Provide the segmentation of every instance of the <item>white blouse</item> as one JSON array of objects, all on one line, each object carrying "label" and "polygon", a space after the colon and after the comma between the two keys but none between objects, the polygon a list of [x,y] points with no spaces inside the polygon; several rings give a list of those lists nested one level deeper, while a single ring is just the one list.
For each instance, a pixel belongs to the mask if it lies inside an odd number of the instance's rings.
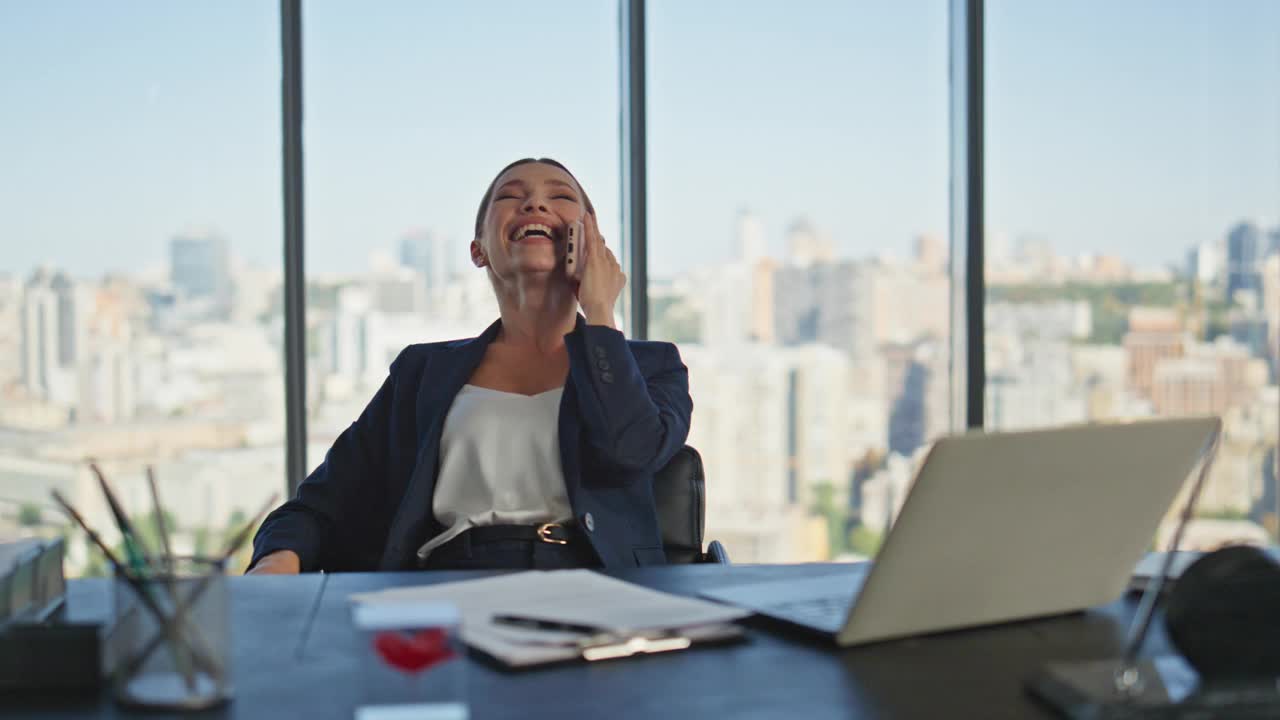
[{"label": "white blouse", "polygon": [[504,524],[530,525],[570,520],[573,516],[564,481],[558,438],[559,411],[563,387],[530,396],[467,385],[457,394],[446,417],[441,436],[439,470],[432,505],[434,516],[447,529],[420,547],[418,557],[425,560],[430,552],[473,526]]}]

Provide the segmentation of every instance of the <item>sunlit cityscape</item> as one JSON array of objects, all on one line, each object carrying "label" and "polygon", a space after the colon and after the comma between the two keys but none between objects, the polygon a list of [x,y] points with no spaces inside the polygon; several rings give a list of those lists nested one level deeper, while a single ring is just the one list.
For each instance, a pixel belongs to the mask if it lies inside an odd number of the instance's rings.
[{"label": "sunlit cityscape", "polygon": [[[721,540],[739,563],[861,558],[873,553],[898,512],[928,443],[949,428],[949,273],[946,241],[938,235],[921,234],[909,257],[839,257],[830,231],[798,218],[785,230],[783,257],[769,257],[763,222],[746,209],[724,223],[737,251],[731,261],[651,282],[652,337],[677,342],[690,371],[695,410],[690,442],[704,456],[708,487],[707,538]],[[68,534],[66,522],[49,504],[49,491],[61,490],[102,528],[111,524],[85,461],[95,459],[138,514],[150,512],[144,470],[155,466],[179,552],[211,552],[284,483],[281,274],[243,265],[216,229],[187,229],[169,238],[162,272],[79,278],[50,266],[0,280],[0,537]],[[1277,533],[1275,460],[1280,400],[1276,377],[1280,297],[1280,233],[1242,220],[1163,267],[1137,269],[1108,254],[1065,258],[1040,237],[989,237],[986,408],[989,429],[1004,430],[1126,418],[1212,413],[1226,418],[1227,435],[1186,544],[1207,549],[1228,541],[1266,542]],[[457,242],[432,230],[412,229],[371,252],[367,267],[349,274],[309,277],[307,292],[308,457],[312,466],[373,395],[393,358],[406,344],[475,335],[497,316],[485,273],[461,266]],[[78,537],[68,547],[72,574],[100,572],[101,564]]]},{"label": "sunlit cityscape", "polygon": [[[956,140],[951,123],[949,3],[693,3],[647,2],[646,188],[649,337],[676,342],[689,369],[695,407],[690,439],[706,465],[706,539],[724,542],[734,562],[853,560],[873,554],[898,513],[931,440],[958,429],[950,402],[966,380],[951,364],[954,312],[948,212]],[[210,553],[286,484],[280,18],[276,4],[143,3],[130,9],[83,3],[14,3],[0,11],[0,95],[4,96],[0,284],[0,540],[32,534],[68,536],[69,574],[102,573],[103,560],[51,505],[50,490],[59,489],[100,529],[114,526],[86,462],[96,460],[148,533],[156,531],[145,469],[155,469],[179,553]],[[986,259],[984,420],[991,431],[1206,412],[1224,416],[1227,434],[1186,544],[1198,548],[1277,539],[1276,443],[1280,435],[1280,208],[1277,7],[1274,3],[1004,3],[987,3],[984,84]],[[624,258],[625,174],[618,5],[574,0],[545,6],[403,3],[376,13],[317,3],[303,13],[307,463],[313,468],[374,394],[395,355],[407,344],[477,335],[497,314],[488,279],[465,261],[472,213],[493,172],[519,156],[553,156],[572,168],[600,210],[603,231]],[[576,51],[527,60],[529,32],[577,37]]]}]

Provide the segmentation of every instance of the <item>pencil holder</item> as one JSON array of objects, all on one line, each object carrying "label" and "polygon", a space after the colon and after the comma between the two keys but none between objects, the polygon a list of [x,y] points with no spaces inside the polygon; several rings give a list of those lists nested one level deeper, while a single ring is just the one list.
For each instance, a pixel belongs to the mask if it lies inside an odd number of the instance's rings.
[{"label": "pencil holder", "polygon": [[176,558],[168,564],[132,569],[127,576],[117,574],[112,582],[116,627],[112,642],[112,684],[117,702],[130,706],[181,711],[206,709],[220,704],[231,698],[229,610],[227,581],[222,562],[205,558]]},{"label": "pencil holder", "polygon": [[403,718],[418,718],[434,720],[467,720],[469,712],[465,694],[465,650],[458,633],[460,614],[454,605],[424,603],[366,604],[356,603],[351,606],[354,634],[359,647],[357,654],[363,678],[363,699],[355,712],[355,720],[397,720]]}]

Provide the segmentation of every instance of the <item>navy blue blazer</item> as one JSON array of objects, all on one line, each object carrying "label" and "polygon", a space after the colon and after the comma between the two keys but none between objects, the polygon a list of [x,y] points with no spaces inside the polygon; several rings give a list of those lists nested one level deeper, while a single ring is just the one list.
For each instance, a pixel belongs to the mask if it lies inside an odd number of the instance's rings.
[{"label": "navy blue blazer", "polygon": [[[477,338],[409,346],[395,359],[385,382],[357,420],[338,437],[322,462],[299,487],[296,497],[269,514],[255,537],[252,565],[271,552],[287,548],[299,554],[302,571],[352,571],[416,569],[418,547],[445,529],[432,513],[442,427],[456,394],[468,380],[502,325],[498,320]],[[619,330],[589,325],[579,315],[575,329],[565,337],[570,368],[559,413],[559,444],[568,497],[579,524],[606,569],[665,563],[653,493],[653,477],[686,442],[692,409],[687,373],[674,344],[627,341]]]}]

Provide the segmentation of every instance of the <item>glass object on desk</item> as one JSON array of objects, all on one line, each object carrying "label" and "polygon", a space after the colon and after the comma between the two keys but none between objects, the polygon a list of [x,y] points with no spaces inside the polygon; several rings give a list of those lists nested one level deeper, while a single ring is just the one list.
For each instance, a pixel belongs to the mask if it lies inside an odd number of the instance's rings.
[{"label": "glass object on desk", "polygon": [[205,558],[176,558],[167,564],[145,567],[128,578],[117,574],[113,581],[115,629],[109,643],[115,698],[124,705],[173,710],[200,710],[218,705],[231,698],[229,601],[224,562]]},{"label": "glass object on desk", "polygon": [[363,703],[355,711],[355,720],[396,720],[411,718],[419,720],[467,720],[469,713],[465,692],[465,649],[459,636],[460,614],[456,606],[445,603],[353,603],[352,620],[356,636],[364,686]]}]

